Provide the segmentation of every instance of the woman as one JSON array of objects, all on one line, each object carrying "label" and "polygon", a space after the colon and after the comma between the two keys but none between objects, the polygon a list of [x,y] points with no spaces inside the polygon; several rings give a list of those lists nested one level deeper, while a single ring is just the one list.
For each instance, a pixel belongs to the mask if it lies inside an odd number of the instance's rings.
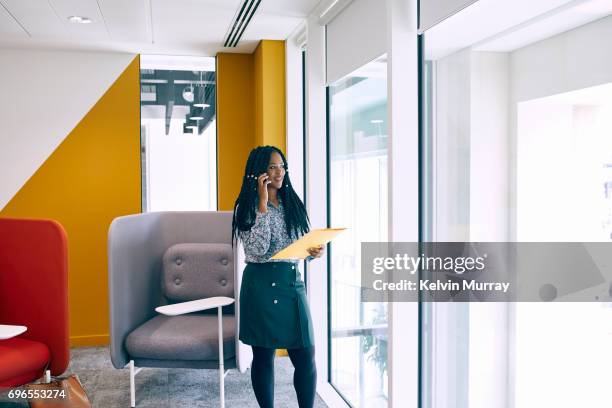
[{"label": "woman", "polygon": [[[313,408],[316,384],[313,329],[303,281],[297,267],[298,261],[273,260],[269,258],[309,231],[309,220],[304,205],[292,187],[285,158],[278,148],[271,146],[261,146],[252,150],[247,161],[241,191],[235,203],[232,230],[232,240],[242,239],[247,265],[243,274],[240,295],[240,340],[253,348],[253,359],[251,370],[252,385],[259,405],[264,408],[272,408],[274,399],[274,358],[276,349],[286,349],[295,368],[293,381],[300,408]],[[308,260],[321,257],[324,251],[323,246],[308,249],[309,254]]]}]

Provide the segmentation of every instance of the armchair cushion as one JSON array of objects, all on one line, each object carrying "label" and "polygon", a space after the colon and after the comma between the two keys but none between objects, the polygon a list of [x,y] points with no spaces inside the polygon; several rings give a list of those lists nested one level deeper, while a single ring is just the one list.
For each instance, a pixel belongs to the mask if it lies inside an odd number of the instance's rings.
[{"label": "armchair cushion", "polygon": [[41,376],[45,367],[50,360],[51,354],[48,347],[43,343],[18,337],[5,340],[0,340],[0,362],[0,386],[9,387],[23,384],[35,380]]},{"label": "armchair cushion", "polygon": [[181,302],[216,296],[234,297],[234,256],[232,246],[228,244],[218,243],[183,243],[173,245],[167,249],[163,257],[162,290],[165,297],[171,301]]},{"label": "armchair cushion", "polygon": [[[218,360],[218,320],[217,315],[210,315],[188,314],[190,315],[173,316],[157,315],[130,333],[126,339],[126,350],[131,357],[139,359],[176,360]],[[223,348],[224,360],[235,356],[235,346],[236,324],[234,315],[223,315]]]}]

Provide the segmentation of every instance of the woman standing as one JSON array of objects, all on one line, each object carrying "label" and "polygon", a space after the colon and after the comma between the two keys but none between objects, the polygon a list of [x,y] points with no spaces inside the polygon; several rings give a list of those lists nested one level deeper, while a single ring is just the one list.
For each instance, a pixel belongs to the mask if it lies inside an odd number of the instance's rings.
[{"label": "woman standing", "polygon": [[[272,408],[274,404],[274,358],[276,349],[286,349],[295,368],[293,381],[300,408],[313,408],[316,388],[316,369],[314,357],[314,340],[312,323],[303,280],[298,269],[298,261],[288,260],[273,260],[269,258],[309,231],[309,220],[304,205],[292,187],[284,155],[278,148],[271,146],[261,146],[252,150],[247,161],[241,191],[235,203],[232,230],[233,240],[241,239],[244,245],[246,265],[243,275],[240,292],[240,320],[239,337],[242,342],[251,346],[253,351],[251,374],[253,389],[260,407]],[[321,246],[309,249],[308,260],[321,257],[325,248]]]}]

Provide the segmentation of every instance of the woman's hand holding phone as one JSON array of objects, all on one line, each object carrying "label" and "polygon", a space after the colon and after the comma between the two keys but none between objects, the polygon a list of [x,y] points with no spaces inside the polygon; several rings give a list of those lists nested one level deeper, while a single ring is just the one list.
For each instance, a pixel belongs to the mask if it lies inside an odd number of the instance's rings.
[{"label": "woman's hand holding phone", "polygon": [[267,212],[268,192],[267,185],[271,182],[267,173],[262,173],[258,178],[258,185],[259,207],[259,213],[263,213]]}]

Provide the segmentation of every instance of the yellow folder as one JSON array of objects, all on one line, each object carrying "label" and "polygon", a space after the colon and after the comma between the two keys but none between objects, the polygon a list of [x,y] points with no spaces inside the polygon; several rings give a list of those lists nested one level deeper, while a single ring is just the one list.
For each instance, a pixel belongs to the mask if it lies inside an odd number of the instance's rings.
[{"label": "yellow folder", "polygon": [[321,245],[325,245],[346,229],[347,228],[326,228],[324,229],[318,229],[312,230],[300,238],[271,257],[271,259],[304,259],[309,256],[307,249]]}]

